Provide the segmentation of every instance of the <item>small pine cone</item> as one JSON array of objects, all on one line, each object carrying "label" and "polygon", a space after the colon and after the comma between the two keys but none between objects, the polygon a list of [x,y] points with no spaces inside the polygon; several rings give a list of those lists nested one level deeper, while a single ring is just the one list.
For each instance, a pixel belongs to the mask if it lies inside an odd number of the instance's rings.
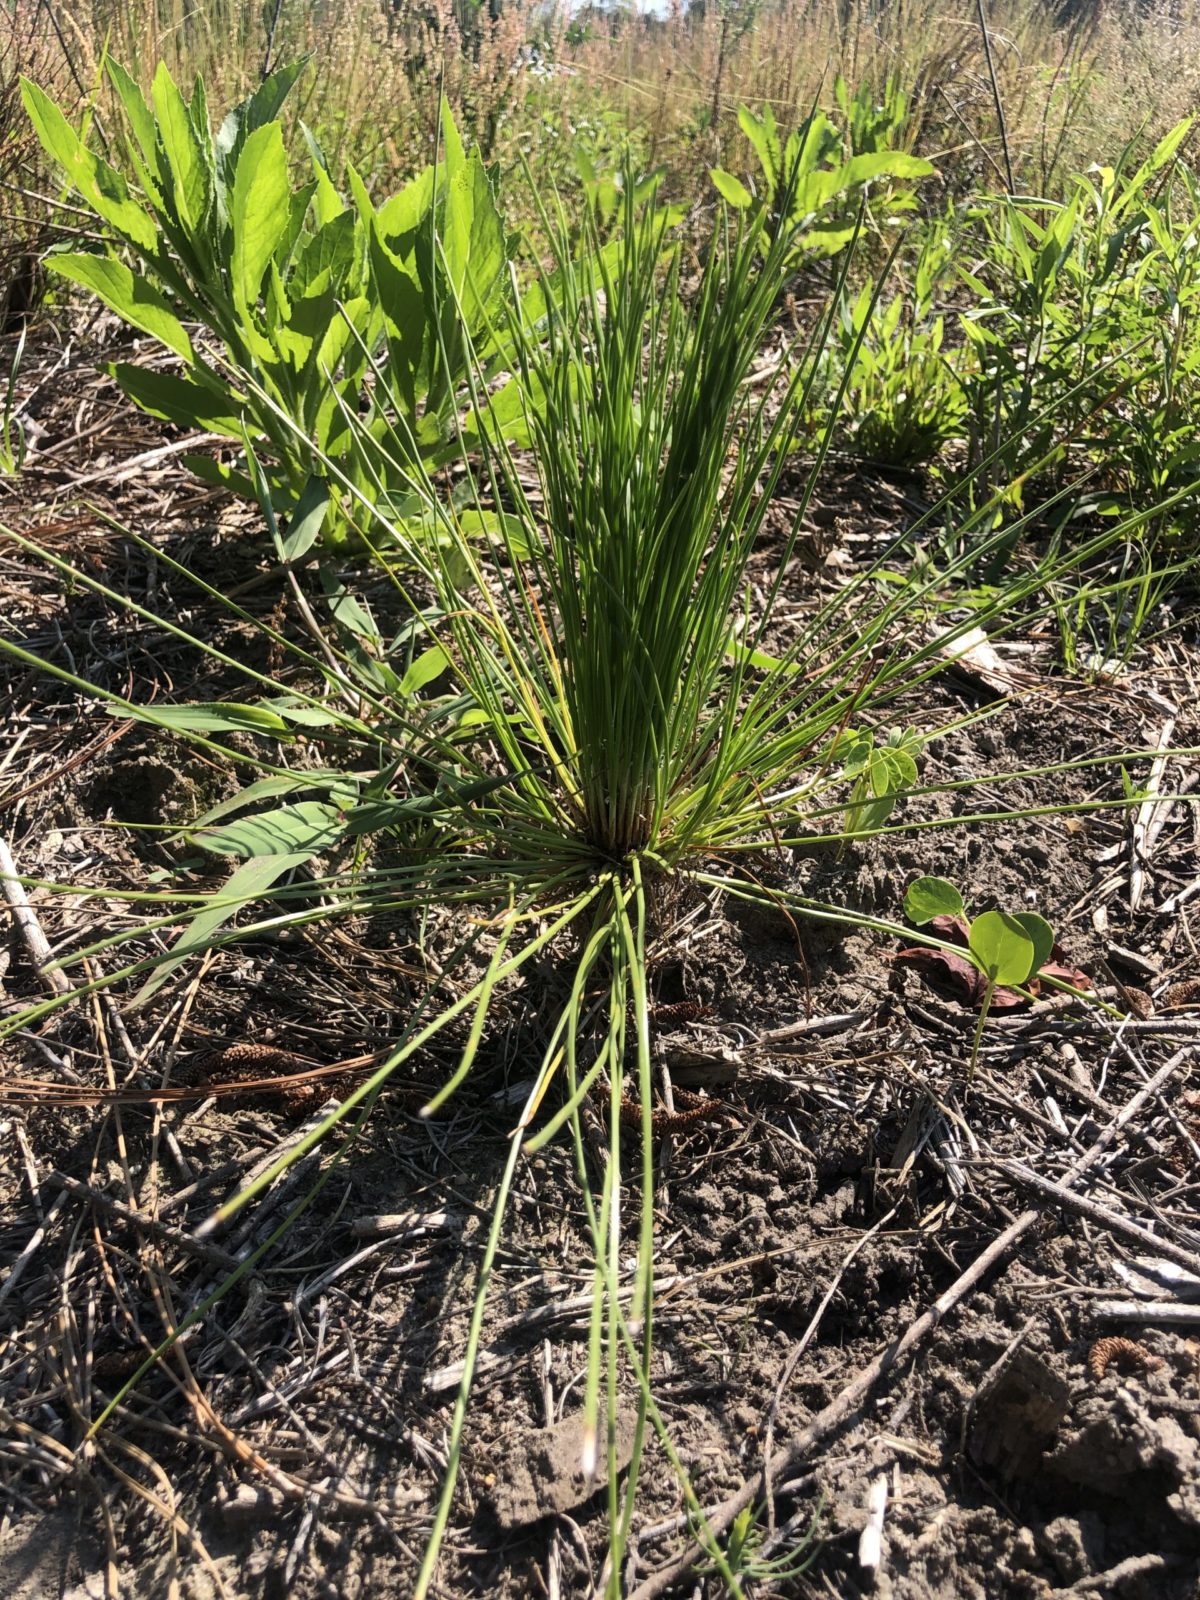
[{"label": "small pine cone", "polygon": [[1164,1008],[1175,1009],[1194,1008],[1200,1004],[1200,978],[1190,978],[1171,985],[1161,997],[1161,1003]]},{"label": "small pine cone", "polygon": [[305,1070],[313,1064],[290,1051],[266,1044],[243,1041],[205,1054],[195,1065],[194,1072],[198,1083],[253,1080]]},{"label": "small pine cone", "polygon": [[1142,1345],[1123,1337],[1105,1337],[1094,1342],[1089,1351],[1087,1359],[1088,1370],[1094,1381],[1101,1381],[1110,1365],[1115,1363],[1124,1368],[1147,1372],[1159,1369],[1164,1365],[1162,1359],[1154,1355]]},{"label": "small pine cone", "polygon": [[1142,1021],[1149,1020],[1154,1013],[1155,1007],[1154,1002],[1150,994],[1143,989],[1126,986],[1123,991],[1131,1012],[1135,1018]]},{"label": "small pine cone", "polygon": [[652,1012],[652,1020],[655,1027],[661,1030],[669,1030],[690,1021],[694,1021],[711,1013],[712,1007],[700,1001],[683,1001],[655,1007]]}]

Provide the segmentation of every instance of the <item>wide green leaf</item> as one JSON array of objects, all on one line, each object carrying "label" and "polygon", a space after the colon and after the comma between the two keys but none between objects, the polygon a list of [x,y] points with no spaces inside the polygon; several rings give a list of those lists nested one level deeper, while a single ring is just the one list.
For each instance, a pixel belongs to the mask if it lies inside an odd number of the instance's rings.
[{"label": "wide green leaf", "polygon": [[194,240],[201,234],[212,198],[208,165],[193,126],[189,110],[165,63],[160,63],[152,85],[152,98],[157,118],[159,139],[173,181],[172,188],[177,216],[189,238]]},{"label": "wide green leaf", "polygon": [[252,133],[270,123],[277,117],[290,90],[307,64],[309,58],[305,57],[278,68],[264,79],[255,91],[227,114],[217,134],[214,145],[222,176],[225,181],[236,171],[243,148]]},{"label": "wide green leaf", "polygon": [[330,505],[330,493],[328,485],[315,477],[311,476],[289,521],[287,532],[280,541],[280,557],[286,561],[295,561],[309,550],[318,539]]},{"label": "wide green leaf", "polygon": [[21,90],[24,104],[44,149],[57,162],[85,200],[102,218],[138,248],[152,255],[156,252],[158,240],[155,225],[139,204],[130,197],[125,180],[116,171],[86,148],[53,101],[34,83],[22,77]]},{"label": "wide green leaf", "polygon": [[276,714],[256,706],[230,702],[212,702],[187,705],[160,705],[137,708],[132,714],[142,721],[168,729],[205,734],[238,731],[278,734],[288,732],[288,724]]},{"label": "wide green leaf", "polygon": [[[233,795],[219,801],[185,831],[185,837],[209,827],[218,821],[262,800],[307,789],[311,791],[314,786],[314,774],[305,773],[294,776],[273,775],[256,780]],[[353,789],[348,796],[353,800]]]},{"label": "wide green leaf", "polygon": [[1031,941],[1034,947],[1034,956],[1029,975],[1033,977],[1043,968],[1052,955],[1055,939],[1054,931],[1049,923],[1036,912],[1020,912],[1015,914],[1015,918]]},{"label": "wide green leaf", "polygon": [[302,852],[305,858],[333,847],[346,836],[346,816],[339,807],[322,801],[300,801],[249,817],[240,818],[221,827],[206,829],[191,835],[195,843],[215,854],[235,856],[246,859]]},{"label": "wide green leaf", "polygon": [[290,220],[290,195],[287,158],[280,124],[270,123],[248,134],[235,173],[231,210],[233,244],[231,265],[233,292],[238,302],[247,309],[257,304],[265,271]]},{"label": "wide green leaf", "polygon": [[753,194],[743,183],[730,173],[720,168],[711,168],[710,176],[716,188],[726,202],[737,209],[746,209],[753,204]]},{"label": "wide green leaf", "polygon": [[193,356],[192,344],[183,326],[162,294],[141,274],[135,274],[122,262],[114,257],[75,253],[52,254],[47,259],[47,266],[59,275],[93,292],[121,318],[157,339],[175,353],[190,361]]},{"label": "wide green leaf", "polygon": [[308,860],[312,852],[298,851],[270,855],[247,861],[238,867],[210,903],[194,917],[174,945],[170,956],[159,964],[131,1002],[132,1007],[140,1007],[158,990],[169,975],[190,955],[205,950],[223,926],[242,909],[260,899],[264,892],[288,872]]},{"label": "wide green leaf", "polygon": [[854,186],[880,178],[901,179],[914,179],[932,175],[935,169],[927,159],[902,152],[881,151],[867,153],[851,157],[840,170],[838,174],[845,186]]},{"label": "wide green leaf", "polygon": [[449,658],[445,650],[440,646],[434,646],[426,650],[415,659],[402,678],[400,684],[400,694],[405,695],[414,695],[439,677],[446,669],[449,664]]},{"label": "wide green leaf", "polygon": [[518,516],[489,510],[467,509],[458,513],[456,519],[458,527],[467,539],[482,537],[504,543],[517,557],[526,558],[531,554],[525,524]]},{"label": "wide green leaf", "polygon": [[145,174],[149,174],[156,186],[160,181],[158,135],[154,117],[138,85],[125,68],[109,57],[106,64],[110,79],[119,97],[139,147]]},{"label": "wide green leaf", "polygon": [[1016,917],[1000,911],[988,911],[976,918],[971,926],[968,946],[991,983],[1002,985],[1021,985],[1032,975],[1036,949],[1035,942]]},{"label": "wide green leaf", "polygon": [[212,387],[159,369],[117,362],[108,369],[127,396],[145,412],[189,429],[200,429],[241,439],[245,423],[232,404],[233,394],[229,387],[214,383]]},{"label": "wide green leaf", "polygon": [[300,246],[297,253],[289,287],[293,300],[305,295],[324,292],[331,287],[339,289],[355,260],[359,238],[354,213],[344,210],[331,218]]},{"label": "wide green leaf", "polygon": [[760,118],[747,107],[740,107],[738,113],[738,123],[756,151],[770,193],[773,197],[776,188],[780,181],[783,156],[775,118],[770,105],[766,105]]},{"label": "wide green leaf", "polygon": [[58,107],[37,84],[22,76],[21,91],[24,105],[46,153],[69,174],[73,174],[85,152],[85,147]]},{"label": "wide green leaf", "polygon": [[946,879],[935,876],[923,876],[914,881],[905,893],[904,906],[907,917],[917,926],[923,926],[938,916],[956,918],[964,916],[965,908],[961,893],[953,883]]}]

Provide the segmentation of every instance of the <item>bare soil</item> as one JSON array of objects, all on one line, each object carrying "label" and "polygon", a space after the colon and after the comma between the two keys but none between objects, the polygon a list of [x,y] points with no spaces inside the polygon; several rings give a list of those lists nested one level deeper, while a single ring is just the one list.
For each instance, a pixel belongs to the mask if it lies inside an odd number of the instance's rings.
[{"label": "bare soil", "polygon": [[[1133,904],[1131,825],[1113,763],[1049,777],[1007,775],[1155,744],[1174,713],[1173,746],[1197,745],[1195,604],[1178,595],[1171,633],[1145,645],[1120,680],[1087,686],[1060,673],[1044,625],[1017,632],[1009,648],[1032,685],[986,720],[934,743],[924,776],[983,780],[983,789],[911,803],[903,821],[1045,806],[1046,815],[900,833],[851,850],[765,851],[759,877],[862,914],[900,918],[904,886],[924,871],[954,878],[974,909],[1038,907],[1112,1010],[1053,998],[995,1016],[974,1082],[964,1080],[974,1015],[894,957],[897,945],[860,928],[809,923],[684,884],[661,902],[653,965],[657,1060],[675,1089],[703,1097],[696,1115],[662,1120],[654,1396],[701,1505],[714,1508],[773,1461],[763,1557],[809,1552],[810,1566],[751,1581],[754,1596],[889,1595],[904,1600],[1195,1597],[1200,1576],[1200,1353],[1195,1286],[1158,1288],[1133,1320],[1113,1320],[1102,1303],[1137,1298],[1129,1264],[1162,1257],[1119,1225],[1147,1228],[1200,1274],[1200,970],[1187,891],[1197,878],[1196,759],[1168,761],[1161,787],[1174,795]],[[389,1597],[410,1594],[441,1483],[450,1413],[491,1206],[518,1104],[572,952],[563,948],[502,1000],[477,1071],[438,1119],[416,1114],[453,1059],[452,1041],[395,1077],[345,1161],[320,1148],[223,1233],[197,1239],[204,1218],[317,1113],[329,1086],[274,1082],[301,1064],[342,1064],[396,1038],[445,925],[350,924],[233,945],[179,972],[147,1009],[128,1007],[135,979],[43,1020],[0,1047],[0,1551],[8,1596]],[[522,1165],[493,1279],[460,1485],[436,1592],[445,1596],[588,1596],[601,1571],[606,1506],[577,1475],[591,1253],[571,1147],[564,1141]],[[164,447],[177,437],[132,414],[78,350],[58,369],[45,349],[37,447],[21,480],[0,484],[0,521],[242,660],[263,641],[176,574],[178,561],[287,631],[294,626],[248,510],[199,485]],[[204,754],[98,711],[72,683],[4,667],[0,829],[21,874],[74,887],[29,895],[54,950],[80,950],[138,921],[137,907],[79,890],[142,890],[181,862],[172,834],[236,783]],[[76,586],[0,534],[4,630],[44,661],[138,701],[220,697],[234,687],[188,643]],[[831,468],[782,609],[795,617],[910,521],[920,483]],[[642,1595],[689,1543],[679,1479],[653,1440],[643,1464],[625,1592]],[[895,1345],[1030,1206],[1038,1217],[832,1427],[821,1420],[875,1358]],[[320,1197],[90,1432],[142,1359],[227,1278],[230,1261],[270,1236],[320,1174]],[[895,721],[950,722],[996,697],[986,682],[945,671],[897,707]],[[15,1011],[44,992],[11,918],[0,935],[0,1002]],[[1109,1219],[1046,1192],[1097,1139],[1109,1141],[1079,1187]],[[888,1487],[878,1574],[859,1561],[870,1493]],[[633,1386],[617,1419],[615,1449],[628,1459]],[[722,1593],[701,1569],[671,1592]],[[1159,1086],[1126,1123],[1119,1114],[1160,1073]],[[188,882],[212,887],[216,864],[195,862]],[[88,958],[96,978],[119,964],[101,947]],[[1162,1302],[1192,1310],[1192,1324],[1164,1321]],[[165,1084],[191,1098],[147,1102]]]}]

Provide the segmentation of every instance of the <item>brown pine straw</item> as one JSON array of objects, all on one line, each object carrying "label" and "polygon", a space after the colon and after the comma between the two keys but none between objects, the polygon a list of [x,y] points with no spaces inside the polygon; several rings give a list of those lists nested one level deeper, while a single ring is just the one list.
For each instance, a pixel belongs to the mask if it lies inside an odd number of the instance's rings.
[{"label": "brown pine straw", "polygon": [[[304,1063],[300,1070],[267,1076],[209,1081],[194,1085],[171,1085],[148,1089],[108,1090],[21,1076],[0,1078],[0,1105],[17,1106],[31,1104],[58,1107],[105,1107],[119,1105],[134,1106],[195,1101],[231,1096],[279,1093],[299,1085],[313,1083],[351,1072],[368,1070],[382,1062],[390,1052],[390,1047],[367,1054],[362,1054],[328,1065],[307,1065],[308,1058],[272,1048],[270,1053],[282,1060]],[[220,1055],[226,1056],[242,1047],[234,1046]]]}]

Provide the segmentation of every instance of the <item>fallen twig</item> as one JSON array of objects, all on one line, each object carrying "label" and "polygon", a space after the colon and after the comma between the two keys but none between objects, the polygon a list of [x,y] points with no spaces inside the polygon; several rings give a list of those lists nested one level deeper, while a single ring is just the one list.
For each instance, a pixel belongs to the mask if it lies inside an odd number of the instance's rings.
[{"label": "fallen twig", "polygon": [[1167,714],[1156,741],[1156,752],[1147,785],[1150,797],[1140,803],[1133,818],[1130,853],[1129,901],[1131,910],[1138,910],[1144,897],[1147,881],[1146,864],[1155,842],[1174,804],[1174,799],[1162,797],[1161,786],[1169,756],[1168,750],[1177,720],[1177,709],[1156,695],[1155,700]]},{"label": "fallen twig", "polygon": [[104,483],[106,487],[114,487],[141,473],[147,468],[189,450],[208,444],[228,444],[225,436],[206,432],[198,432],[183,439],[153,448],[120,462],[78,477],[72,476],[70,480],[72,489],[77,489],[96,483]]},{"label": "fallen twig", "polygon": [[1166,1323],[1180,1325],[1200,1326],[1200,1305],[1171,1300],[1150,1301],[1142,1300],[1100,1300],[1093,1303],[1090,1310],[1097,1319],[1113,1321],[1147,1323]]},{"label": "fallen twig", "polygon": [[354,1219],[351,1224],[351,1234],[357,1240],[375,1240],[389,1238],[398,1234],[415,1234],[461,1227],[463,1221],[459,1215],[448,1210],[436,1210],[428,1212],[412,1212],[372,1215]]},{"label": "fallen twig", "polygon": [[1164,1572],[1179,1564],[1174,1560],[1156,1552],[1149,1552],[1128,1557],[1107,1571],[1086,1577],[1066,1588],[1050,1591],[1054,1600],[1065,1600],[1069,1597],[1090,1594],[1115,1594],[1123,1583],[1130,1578],[1145,1577],[1155,1572]]},{"label": "fallen twig", "polygon": [[1184,1267],[1190,1272],[1200,1275],[1200,1255],[1154,1233],[1140,1224],[1099,1202],[1074,1192],[1062,1184],[1043,1177],[1021,1163],[1014,1161],[997,1162],[998,1169],[1020,1186],[1044,1195],[1065,1209],[1084,1217],[1111,1233],[1144,1247]]},{"label": "fallen twig", "polygon": [[39,981],[54,995],[59,996],[69,993],[71,989],[70,981],[63,972],[52,966],[55,958],[31,904],[24,886],[19,879],[15,862],[6,842],[0,837],[0,875],[4,896],[10,907],[18,930],[26,946]]},{"label": "fallen twig", "polygon": [[174,1246],[220,1270],[230,1270],[238,1265],[237,1259],[227,1251],[191,1236],[95,1189],[83,1182],[58,1171],[51,1171],[44,1179],[45,1184],[87,1201],[115,1217],[127,1222],[160,1241]]},{"label": "fallen twig", "polygon": [[868,1520],[860,1536],[858,1551],[858,1560],[866,1581],[873,1582],[878,1572],[882,1559],[882,1538],[888,1495],[888,1478],[886,1473],[880,1473],[871,1483],[868,1498]]},{"label": "fallen twig", "polygon": [[66,1196],[61,1193],[51,1205],[44,1218],[20,1253],[12,1263],[7,1275],[0,1287],[0,1305],[4,1302],[31,1261],[37,1253],[50,1227],[66,1200]]}]

